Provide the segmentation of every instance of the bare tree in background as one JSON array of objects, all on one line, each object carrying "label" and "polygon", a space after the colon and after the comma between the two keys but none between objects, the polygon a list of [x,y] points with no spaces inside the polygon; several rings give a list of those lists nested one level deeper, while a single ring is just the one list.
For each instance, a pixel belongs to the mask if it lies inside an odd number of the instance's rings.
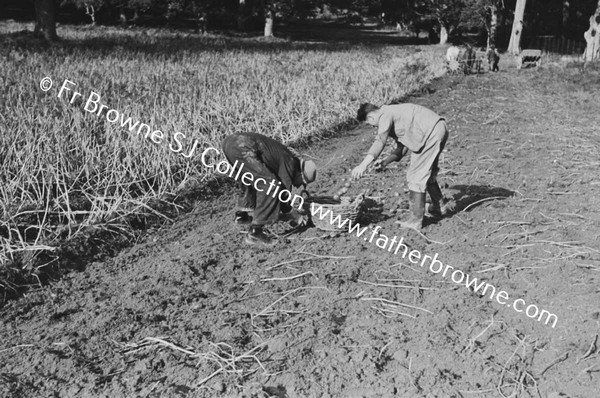
[{"label": "bare tree in background", "polygon": [[516,55],[520,53],[521,50],[520,45],[522,35],[524,14],[526,4],[526,0],[517,0],[515,8],[514,18],[513,23],[511,36],[509,44],[507,51],[512,54]]},{"label": "bare tree in background", "polygon": [[467,29],[485,27],[487,35],[487,48],[495,47],[496,41],[497,30],[499,9],[503,3],[501,0],[466,0],[461,17],[461,25]]},{"label": "bare tree in background", "polygon": [[[442,45],[446,44],[449,38],[453,33],[455,29],[459,27],[462,11],[465,6],[465,0],[422,0],[409,3],[409,7],[412,9],[415,16],[411,24],[416,27],[420,25],[430,25],[437,22],[439,29],[439,44]],[[430,40],[432,36],[430,32]]]},{"label": "bare tree in background", "polygon": [[246,30],[247,26],[246,25],[246,20],[247,22],[249,12],[248,11],[248,5],[246,1],[247,0],[239,0],[238,14],[237,19],[237,24],[238,30],[242,31]]},{"label": "bare tree in background", "polygon": [[590,25],[589,29],[585,32],[584,37],[587,43],[586,48],[583,55],[586,62],[590,61],[594,61],[600,59],[600,0],[599,0],[596,9],[595,13],[590,18]]},{"label": "bare tree in background", "polygon": [[486,26],[488,32],[487,45],[488,51],[492,47],[496,48],[496,38],[497,32],[498,16],[499,0],[492,0],[489,5],[490,19],[489,26]]},{"label": "bare tree in background", "polygon": [[464,5],[462,0],[434,0],[429,3],[434,15],[438,22],[440,31],[439,34],[440,39],[439,44],[443,45],[447,43],[450,35],[454,29],[458,26],[460,18],[460,10]]},{"label": "bare tree in background", "polygon": [[38,35],[42,34],[47,41],[54,41],[58,39],[56,31],[56,7],[55,0],[35,0],[34,3],[36,24],[35,22],[34,34]]},{"label": "bare tree in background", "polygon": [[87,15],[91,18],[91,23],[92,25],[96,25],[95,10],[95,9],[94,5],[85,4],[86,14]]},{"label": "bare tree in background", "polygon": [[563,37],[565,37],[566,29],[569,23],[571,9],[571,5],[569,0],[563,0],[562,5],[562,22],[561,31]]},{"label": "bare tree in background", "polygon": [[265,2],[265,7],[264,11],[265,13],[265,17],[264,36],[267,37],[272,37],[273,35],[274,12],[272,6],[269,2]]}]

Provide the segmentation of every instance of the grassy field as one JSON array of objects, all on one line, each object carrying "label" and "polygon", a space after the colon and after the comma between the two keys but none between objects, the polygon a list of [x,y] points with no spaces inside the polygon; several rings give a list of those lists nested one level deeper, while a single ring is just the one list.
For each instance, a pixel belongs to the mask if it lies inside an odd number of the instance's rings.
[{"label": "grassy field", "polygon": [[[443,73],[443,60],[440,49],[372,43],[365,45],[313,43],[192,35],[158,30],[120,30],[111,28],[59,27],[62,42],[49,47],[22,31],[28,26],[4,22],[0,27],[0,69],[4,71],[0,90],[0,281],[11,263],[31,271],[47,263],[34,260],[39,253],[53,253],[61,244],[90,229],[109,229],[126,234],[131,228],[131,217],[155,216],[161,202],[175,202],[177,193],[191,182],[205,182],[210,176],[197,157],[185,158],[196,141],[198,148],[208,145],[218,147],[223,137],[234,132],[253,131],[290,143],[339,130],[350,123],[360,102],[387,103],[404,95]],[[120,126],[128,117],[163,133],[163,139],[157,145],[137,130]],[[93,91],[100,96],[99,102],[107,107],[100,115],[85,110],[86,102]],[[40,90],[40,80],[50,76],[54,86],[47,92]],[[73,83],[58,97],[59,89],[66,79]],[[108,121],[116,115],[124,117],[113,124]],[[177,154],[170,146],[182,149]],[[56,262],[56,255],[47,258]],[[82,95],[72,98],[75,91]]]}]

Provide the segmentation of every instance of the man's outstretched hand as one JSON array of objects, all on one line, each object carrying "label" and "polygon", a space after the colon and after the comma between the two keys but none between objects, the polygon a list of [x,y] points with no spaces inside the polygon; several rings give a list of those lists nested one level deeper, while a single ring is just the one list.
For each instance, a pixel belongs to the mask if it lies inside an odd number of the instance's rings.
[{"label": "man's outstretched hand", "polygon": [[351,173],[352,178],[355,180],[357,180],[361,178],[364,174],[366,170],[366,167],[361,164],[353,169]]}]

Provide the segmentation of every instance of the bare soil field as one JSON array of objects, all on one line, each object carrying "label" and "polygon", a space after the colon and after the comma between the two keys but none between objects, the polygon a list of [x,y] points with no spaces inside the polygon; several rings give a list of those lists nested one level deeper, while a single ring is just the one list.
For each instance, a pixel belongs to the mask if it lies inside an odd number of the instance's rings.
[{"label": "bare soil field", "polygon": [[[507,292],[512,300],[521,299],[557,316],[555,327],[509,308],[349,233],[332,234],[313,228],[282,237],[273,251],[245,247],[240,229],[233,224],[234,192],[230,184],[217,185],[213,197],[197,202],[193,211],[158,230],[150,231],[140,242],[105,261],[92,263],[42,288],[33,289],[19,299],[7,302],[0,311],[0,395],[8,397],[273,397],[598,397],[600,389],[600,244],[600,119],[598,100],[599,70],[554,65],[519,71],[505,64],[499,73],[465,76],[446,76],[427,87],[423,94],[405,99],[428,106],[447,118],[451,133],[441,164],[440,182],[446,195],[457,200],[457,210],[447,218],[429,221],[421,234],[400,229],[393,223],[402,212],[390,212],[392,202],[406,209],[405,177],[406,161],[353,183],[349,195],[366,188],[387,200],[382,212],[362,221],[389,236],[403,237],[410,248],[432,256]],[[321,166],[314,192],[332,195],[367,151],[372,139],[371,129],[358,128],[301,149]]]}]

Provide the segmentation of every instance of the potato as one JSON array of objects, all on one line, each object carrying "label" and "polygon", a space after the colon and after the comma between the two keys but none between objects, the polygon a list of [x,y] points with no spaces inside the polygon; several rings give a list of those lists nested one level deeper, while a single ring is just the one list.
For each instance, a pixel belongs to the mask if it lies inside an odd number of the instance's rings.
[{"label": "potato", "polygon": [[336,195],[333,196],[333,199],[337,201],[341,200],[340,199],[340,196],[336,194]]}]

